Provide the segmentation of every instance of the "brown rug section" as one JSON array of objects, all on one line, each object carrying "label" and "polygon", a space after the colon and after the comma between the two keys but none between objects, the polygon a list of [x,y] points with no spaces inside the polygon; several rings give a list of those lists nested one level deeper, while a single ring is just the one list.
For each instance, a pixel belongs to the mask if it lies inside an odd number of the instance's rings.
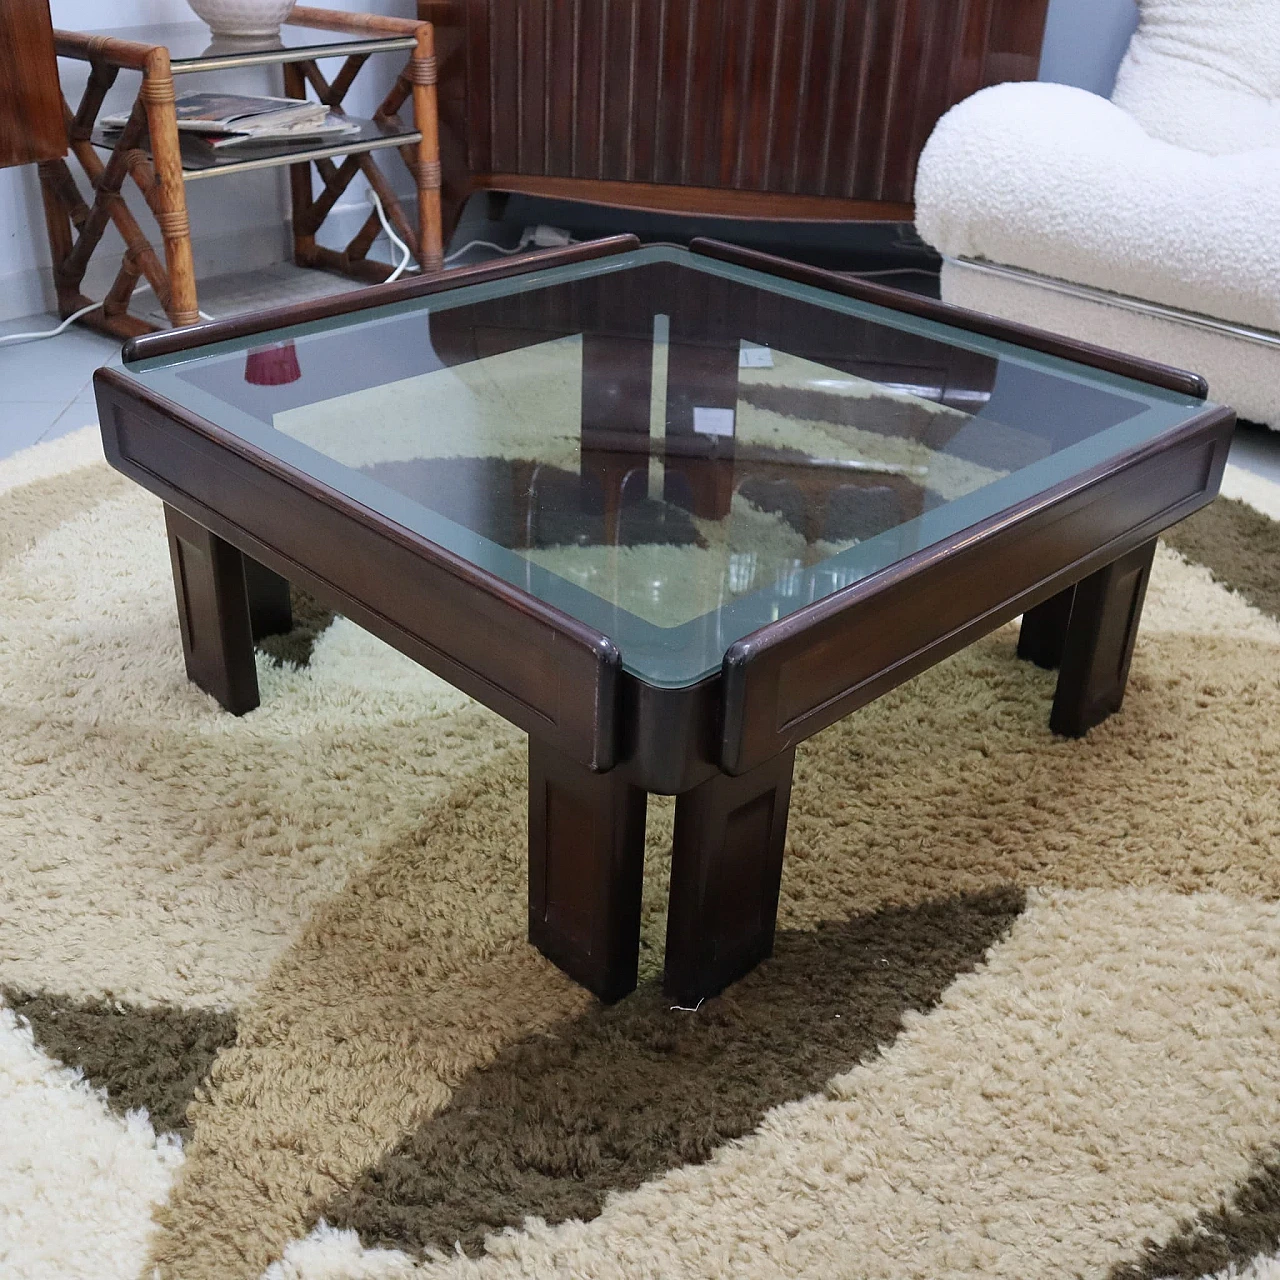
[{"label": "brown rug section", "polygon": [[235,1014],[165,1005],[146,1007],[111,1001],[78,1001],[59,996],[27,994],[0,987],[0,999],[30,1023],[35,1040],[49,1056],[73,1068],[79,1067],[93,1087],[105,1089],[109,1106],[119,1114],[141,1108],[148,1112],[156,1132],[175,1132],[186,1139],[191,1131],[186,1121],[186,1108],[207,1075],[218,1050],[236,1040]]},{"label": "brown rug section", "polygon": [[822,1088],[828,1080],[895,1039],[906,1011],[930,1009],[956,977],[975,968],[1024,908],[1022,891],[1009,889],[868,914],[846,922],[778,935],[775,957],[692,1016],[673,1007],[653,983],[613,1007],[594,1006],[590,1014],[552,1035],[525,1039],[461,1083],[449,1104],[363,1175],[353,1188],[311,1216],[358,1232],[366,1245],[404,1249],[482,1252],[485,1236],[536,1215],[551,1223],[597,1217],[610,1192],[630,1190],[674,1167],[705,1162],[719,1147],[755,1129],[767,1110]]},{"label": "brown rug section", "polygon": [[1218,582],[1237,592],[1258,609],[1274,617],[1280,617],[1280,522],[1273,521],[1252,507],[1233,499],[1220,497],[1199,513],[1163,533],[1161,539],[1189,560],[1206,566]]},{"label": "brown rug section", "polygon": [[302,589],[291,584],[290,593],[293,627],[288,633],[263,637],[257,641],[257,647],[278,663],[304,667],[309,664],[314,646],[319,636],[333,621],[335,613]]},{"label": "brown rug section", "polygon": [[1260,1254],[1271,1254],[1280,1249],[1280,1155],[1272,1155],[1216,1209],[1200,1213],[1164,1245],[1149,1244],[1141,1260],[1113,1269],[1109,1280],[1192,1280],[1222,1272],[1232,1264],[1241,1269]]}]

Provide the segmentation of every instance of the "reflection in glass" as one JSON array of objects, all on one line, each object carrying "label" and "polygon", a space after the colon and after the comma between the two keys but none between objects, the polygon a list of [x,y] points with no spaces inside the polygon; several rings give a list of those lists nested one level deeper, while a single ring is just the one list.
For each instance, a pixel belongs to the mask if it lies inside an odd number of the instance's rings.
[{"label": "reflection in glass", "polygon": [[1079,452],[1128,421],[1174,422],[1185,409],[1165,393],[897,315],[662,248],[439,295],[352,320],[317,322],[281,342],[201,356],[163,372],[212,415],[222,415],[261,447],[618,639],[627,665],[658,683],[686,683],[716,666],[727,644],[1079,470]]},{"label": "reflection in glass", "polygon": [[301,371],[294,342],[284,342],[254,349],[246,353],[244,378],[247,383],[258,386],[280,386],[300,380]]}]

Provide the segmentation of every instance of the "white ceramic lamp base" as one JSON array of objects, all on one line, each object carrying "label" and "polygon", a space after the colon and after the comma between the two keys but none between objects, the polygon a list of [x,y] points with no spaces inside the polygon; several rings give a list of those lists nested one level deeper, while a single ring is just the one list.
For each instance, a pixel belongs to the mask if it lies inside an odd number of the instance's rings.
[{"label": "white ceramic lamp base", "polygon": [[278,34],[281,25],[293,7],[294,0],[187,0],[191,8],[210,28],[215,35],[239,38],[269,38]]}]

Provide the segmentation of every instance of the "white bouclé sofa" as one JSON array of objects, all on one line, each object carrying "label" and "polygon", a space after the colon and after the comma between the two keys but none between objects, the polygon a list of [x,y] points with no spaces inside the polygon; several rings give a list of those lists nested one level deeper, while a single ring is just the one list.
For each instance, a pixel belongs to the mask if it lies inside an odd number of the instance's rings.
[{"label": "white boucl\u00e9 sofa", "polygon": [[1110,101],[1069,86],[1038,82],[994,85],[956,106],[939,122],[920,159],[915,197],[918,231],[944,255],[942,286],[945,300],[1194,370],[1209,379],[1211,396],[1236,408],[1240,416],[1280,428],[1280,0],[1141,0],[1141,16]]}]

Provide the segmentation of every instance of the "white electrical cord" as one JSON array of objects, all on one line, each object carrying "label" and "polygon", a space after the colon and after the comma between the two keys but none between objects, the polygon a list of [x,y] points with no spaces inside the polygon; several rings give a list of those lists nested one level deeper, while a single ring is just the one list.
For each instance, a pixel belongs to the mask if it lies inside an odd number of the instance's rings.
[{"label": "white electrical cord", "polygon": [[19,342],[40,340],[57,336],[64,332],[71,324],[90,312],[102,306],[102,302],[95,302],[77,311],[63,321],[54,329],[45,331],[21,333],[0,337],[0,345]]},{"label": "white electrical cord", "polygon": [[526,227],[518,244],[513,247],[505,247],[488,240],[478,239],[469,242],[445,257],[444,261],[446,265],[476,247],[485,247],[505,256],[509,256],[534,249],[565,247],[579,242],[563,230],[545,225],[539,225],[535,227]]},{"label": "white electrical cord", "polygon": [[921,268],[904,267],[899,268],[865,271],[850,271],[845,274],[859,278],[869,278],[909,274],[913,274],[936,277],[937,272]]},{"label": "white electrical cord", "polygon": [[402,255],[401,261],[383,283],[391,283],[400,278],[408,268],[412,254],[410,248],[394,231],[387,218],[381,200],[373,187],[369,187],[366,194],[373,205],[383,229],[393,245],[401,251]]},{"label": "white electrical cord", "polygon": [[[478,246],[488,248],[501,255],[510,256],[527,250],[531,245],[535,247],[550,247],[576,243],[568,234],[549,228],[526,228],[519,244],[513,247],[505,247],[489,240],[477,239],[471,241],[444,257],[443,263],[447,265]],[[387,219],[383,205],[376,191],[370,186],[365,193],[377,214],[383,230],[393,245],[402,255],[400,262],[383,283],[391,283],[398,279],[408,270],[419,271],[418,267],[409,265],[413,253],[407,244],[398,236]]]},{"label": "white electrical cord", "polygon": [[476,247],[483,247],[491,249],[505,256],[513,255],[523,251],[526,247],[524,240],[515,247],[504,247],[488,240],[478,239],[469,242],[457,250],[444,257],[443,261],[448,264]]},{"label": "white electrical cord", "polygon": [[[0,345],[30,341],[42,340],[58,336],[67,330],[69,326],[79,319],[102,306],[103,302],[94,302],[78,310],[61,322],[58,326],[51,330],[22,333],[0,337]],[[140,281],[134,289],[134,293],[152,291],[152,286],[147,281]],[[213,321],[214,317],[203,311],[197,311],[200,318],[206,321]]]}]

